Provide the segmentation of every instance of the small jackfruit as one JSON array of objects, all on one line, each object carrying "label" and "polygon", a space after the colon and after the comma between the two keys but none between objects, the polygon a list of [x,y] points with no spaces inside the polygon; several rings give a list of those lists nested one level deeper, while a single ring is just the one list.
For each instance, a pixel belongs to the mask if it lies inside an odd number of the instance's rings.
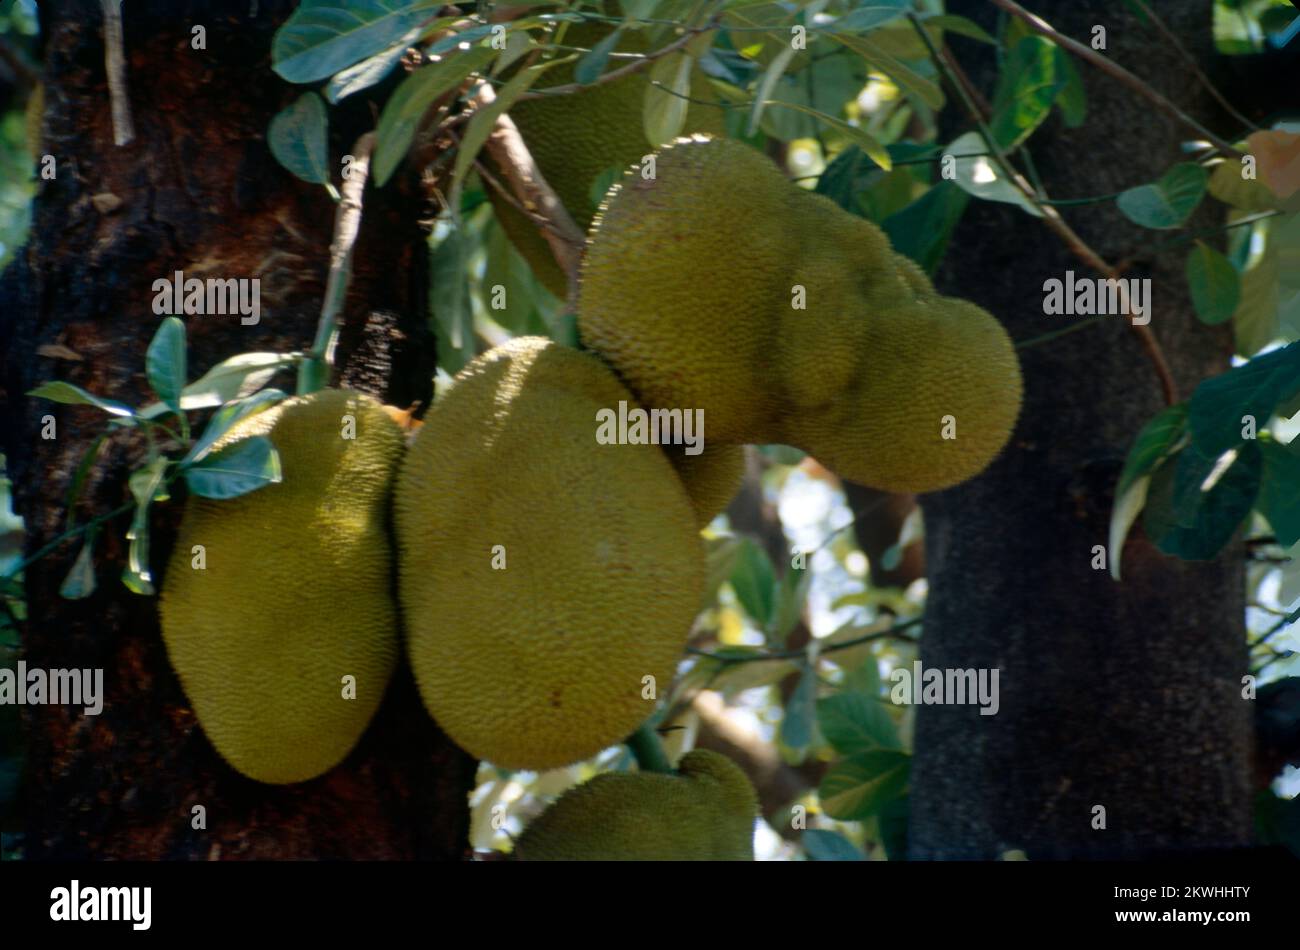
[{"label": "small jackfruit", "polygon": [[704,556],[693,507],[664,453],[654,444],[600,444],[597,412],[636,402],[611,371],[593,356],[533,336],[514,339],[471,362],[429,412],[402,465],[395,496],[400,592],[412,665],[426,709],[455,742],[475,756],[509,768],[544,769],[571,764],[624,739],[653,711],[656,690],[666,690],[685,645],[704,586]]},{"label": "small jackfruit", "polygon": [[844,478],[889,491],[922,492],[948,487],[980,472],[1004,446],[1018,415],[1022,383],[1014,349],[999,321],[972,303],[936,295],[923,272],[895,254],[879,227],[788,181],[766,156],[739,142],[694,135],[659,150],[653,180],[629,173],[608,193],[590,234],[581,272],[578,327],[584,343],[606,359],[647,408],[703,409],[706,430],[716,442],[789,444],[802,449]]},{"label": "small jackfruit", "polygon": [[726,757],[707,750],[693,750],[682,757],[677,775],[641,772],[631,773],[604,773],[572,789],[531,822],[515,844],[514,853],[522,861],[575,860],[753,860],[753,836],[758,798],[744,773]]},{"label": "small jackfruit", "polygon": [[[220,754],[243,775],[269,784],[309,780],[339,763],[355,745],[378,706],[398,655],[398,620],[392,591],[391,546],[387,531],[391,483],[404,447],[403,435],[378,402],[354,391],[327,390],[283,402],[239,423],[214,446],[217,451],[249,436],[268,436],[279,453],[282,481],[230,500],[189,499],[159,602],[167,653],[201,726]],[[355,698],[345,698],[344,677],[355,677]]]},{"label": "small jackfruit", "polygon": [[[668,96],[672,93],[651,88],[647,69],[613,81],[595,84],[579,92],[526,100],[512,105],[509,112],[540,171],[580,229],[586,233],[595,212],[590,194],[594,181],[610,168],[629,166],[653,150],[644,133],[643,114],[647,93]],[[502,228],[545,287],[563,300],[568,284],[539,228],[493,189],[488,190]],[[691,79],[691,99],[684,132],[725,133],[724,110],[710,102],[718,98],[710,92],[707,80],[696,70]],[[610,33],[611,25],[589,21],[570,25],[561,42],[566,46],[590,48]],[[547,71],[535,91],[573,83],[575,63],[564,63]],[[642,32],[625,32],[619,43],[619,53],[643,53],[649,50]],[[626,64],[615,59],[615,69]]]},{"label": "small jackfruit", "polygon": [[743,446],[718,443],[706,443],[698,455],[688,455],[680,445],[668,445],[662,446],[683,484],[694,508],[698,525],[703,528],[728,506],[741,486],[745,471],[745,454]]}]

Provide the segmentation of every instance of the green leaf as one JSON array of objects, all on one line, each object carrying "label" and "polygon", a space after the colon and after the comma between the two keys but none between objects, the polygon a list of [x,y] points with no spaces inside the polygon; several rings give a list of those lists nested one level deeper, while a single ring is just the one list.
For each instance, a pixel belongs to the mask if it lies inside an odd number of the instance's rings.
[{"label": "green leaf", "polygon": [[941,181],[905,208],[885,219],[882,226],[895,250],[913,260],[929,273],[933,274],[945,252],[952,234],[969,202],[969,195],[950,181]]},{"label": "green leaf", "polygon": [[790,567],[783,576],[776,594],[776,603],[769,641],[775,645],[785,645],[789,635],[801,618],[811,580],[812,571],[806,567],[802,569]]},{"label": "green leaf", "polygon": [[625,166],[612,166],[600,173],[593,181],[589,193],[589,199],[592,209],[598,209],[606,194],[613,185],[621,179],[625,170]]},{"label": "green leaf", "polygon": [[432,64],[421,67],[409,75],[396,89],[385,105],[376,130],[377,140],[374,159],[374,178],[378,187],[385,184],[407,153],[422,119],[434,102],[446,92],[458,86],[472,73],[485,67],[496,56],[493,49],[475,46],[465,50],[459,50]]},{"label": "green leaf", "polygon": [[946,31],[985,43],[996,46],[998,41],[976,23],[962,16],[950,15],[940,15],[925,18],[923,22],[927,28],[932,27],[938,27]]},{"label": "green leaf", "polygon": [[96,589],[96,578],[93,557],[93,551],[97,533],[94,526],[87,530],[85,539],[77,557],[59,589],[59,593],[62,598],[70,600],[83,599],[90,596]]},{"label": "green leaf", "polygon": [[1300,394],[1300,340],[1287,346],[1257,357],[1242,365],[1200,383],[1190,401],[1190,421],[1193,440],[1203,455],[1216,457],[1241,442],[1244,416],[1253,416],[1258,427],[1263,427],[1277,405]]},{"label": "green leaf", "polygon": [[145,467],[132,473],[127,482],[136,504],[131,525],[126,536],[129,542],[127,564],[121,580],[133,593],[148,596],[155,594],[149,562],[150,541],[149,526],[149,513],[152,502],[166,496],[164,479],[169,461],[159,456]]},{"label": "green leaf", "polygon": [[1145,502],[1149,486],[1149,474],[1171,452],[1186,433],[1188,424],[1188,407],[1186,403],[1179,403],[1160,412],[1142,429],[1128,455],[1117,488],[1109,526],[1108,543],[1110,570],[1116,580],[1120,580],[1120,565],[1123,543]]},{"label": "green leaf", "polygon": [[186,336],[183,322],[177,317],[172,316],[164,319],[147,348],[146,357],[146,375],[151,388],[174,413],[181,413],[180,396],[186,384]]},{"label": "green leaf", "polygon": [[[826,167],[819,177],[813,192],[828,197],[843,209],[855,214],[858,208],[857,195],[863,186],[866,176],[860,173],[865,164],[863,151],[856,144],[850,144],[839,153]],[[876,166],[871,165],[868,173],[881,174]]]},{"label": "green leaf", "polygon": [[1217,199],[1240,211],[1254,213],[1277,209],[1278,199],[1265,184],[1256,178],[1243,178],[1242,172],[1244,167],[1239,159],[1229,157],[1213,166],[1207,185],[1208,191]]},{"label": "green leaf", "polygon": [[781,741],[789,749],[798,751],[806,749],[812,743],[815,718],[815,704],[817,677],[815,667],[805,668],[793,693],[785,706],[780,732]]},{"label": "green leaf", "polygon": [[817,702],[817,721],[823,735],[840,755],[850,755],[879,748],[902,749],[894,722],[879,699],[863,692],[843,692]]},{"label": "green leaf", "polygon": [[[796,50],[791,46],[786,45],[781,48],[768,65],[757,85],[746,132],[747,137],[757,133],[765,106],[776,100],[771,99],[778,83],[796,54]],[[821,0],[820,5],[824,7],[825,1]]]},{"label": "green leaf", "polygon": [[621,29],[616,29],[595,43],[591,50],[580,57],[574,68],[574,81],[583,85],[589,85],[597,80],[604,71],[610,55],[623,35]]},{"label": "green leaf", "polygon": [[862,36],[837,34],[832,38],[855,52],[870,64],[885,74],[901,89],[913,95],[932,110],[939,110],[945,102],[941,88],[935,82],[922,76],[913,69],[891,55],[877,43]]},{"label": "green leaf", "polygon": [[1064,79],[1055,101],[1061,112],[1063,122],[1069,128],[1077,128],[1085,122],[1087,112],[1086,95],[1081,76],[1070,54],[1059,46],[1055,48],[1057,74]]},{"label": "green leaf", "polygon": [[1300,540],[1300,440],[1294,440],[1288,446],[1270,440],[1262,442],[1263,469],[1257,506],[1259,511],[1268,521],[1280,545],[1287,548]]},{"label": "green leaf", "polygon": [[1007,149],[1013,149],[1029,137],[1047,117],[1065,83],[1065,76],[1058,71],[1056,46],[1040,36],[1028,36],[1017,43],[1004,58],[993,103],[993,113],[989,125],[994,138]]},{"label": "green leaf", "polygon": [[1240,297],[1240,277],[1230,261],[1221,253],[1198,240],[1187,258],[1186,273],[1194,308],[1199,320],[1208,325],[1217,325],[1231,318],[1237,307]]},{"label": "green leaf", "polygon": [[128,420],[134,425],[135,411],[128,406],[119,402],[98,397],[72,384],[61,381],[52,381],[43,384],[32,390],[28,391],[27,395],[65,404],[81,405],[91,405],[101,409],[110,414]]},{"label": "green leaf", "polygon": [[229,403],[213,414],[203,433],[180,463],[184,467],[203,459],[210,452],[213,445],[237,423],[270,407],[287,397],[284,392],[276,389],[263,390],[243,399]]},{"label": "green leaf", "polygon": [[657,148],[675,139],[683,130],[689,104],[691,71],[694,63],[688,54],[678,52],[662,58],[651,66],[642,113],[644,135],[651,146]]},{"label": "green leaf", "polygon": [[730,582],[742,607],[752,620],[762,629],[768,629],[774,614],[776,581],[774,569],[765,551],[753,541],[747,538],[742,541]]},{"label": "green leaf", "polygon": [[[414,28],[431,19],[433,13],[443,6],[440,0],[317,0],[301,4],[277,31],[272,43],[272,65],[275,72],[288,82],[301,84],[314,83],[385,50]],[[454,19],[449,17],[429,25],[433,29]]]},{"label": "green leaf", "polygon": [[443,237],[430,252],[430,308],[436,343],[438,366],[450,374],[455,374],[476,355],[473,316],[468,283],[469,238],[462,227],[449,224]]},{"label": "green leaf", "polygon": [[885,851],[887,861],[902,861],[907,859],[908,826],[910,817],[910,797],[905,794],[885,803],[877,815],[877,821],[881,843]]},{"label": "green leaf", "polygon": [[1281,272],[1277,246],[1272,238],[1271,220],[1263,220],[1250,227],[1252,241],[1263,240],[1263,250],[1248,257],[1241,275],[1240,300],[1233,317],[1234,342],[1237,353],[1243,356],[1251,356],[1273,341],[1279,333],[1279,315]]},{"label": "green leaf", "polygon": [[1042,213],[1014,183],[1003,176],[980,132],[972,131],[957,137],[944,151],[945,157],[951,155],[954,159],[955,182],[960,188],[976,198],[1015,204],[1031,216],[1042,217]]},{"label": "green leaf", "polygon": [[907,0],[874,0],[876,1],[863,3],[834,21],[830,28],[840,32],[867,32],[877,28],[903,15],[911,5]]},{"label": "green leaf", "polygon": [[[300,354],[255,353],[237,355],[218,363],[197,380],[184,387],[181,393],[180,408],[186,411],[216,407],[251,394],[266,384],[278,370],[293,366],[301,360]],[[149,419],[162,415],[168,408],[161,403],[154,403],[140,411],[139,416]]]},{"label": "green leaf", "polygon": [[329,180],[327,149],[327,133],[328,121],[325,104],[316,92],[307,92],[272,118],[268,131],[267,143],[276,160],[298,178],[313,184],[327,184]]},{"label": "green leaf", "polygon": [[791,109],[810,115],[837,129],[852,140],[875,162],[883,169],[888,170],[892,167],[892,161],[885,146],[864,130],[835,117],[799,103],[789,102],[774,99],[766,101],[765,105],[776,106]]},{"label": "green leaf", "polygon": [[1209,560],[1214,558],[1231,537],[1253,506],[1259,489],[1261,474],[1261,453],[1256,441],[1243,442],[1230,466],[1211,484],[1196,484],[1195,476],[1204,471],[1204,458],[1191,447],[1162,463],[1152,476],[1144,518],[1144,526],[1148,535],[1162,552],[1190,560]]},{"label": "green leaf", "polygon": [[416,26],[388,48],[335,74],[325,88],[324,95],[330,104],[336,104],[343,99],[383,81],[401,60],[409,47],[416,43],[423,29]]},{"label": "green leaf", "polygon": [[1179,163],[1169,170],[1159,181],[1129,189],[1121,193],[1116,200],[1119,210],[1134,223],[1150,229],[1169,229],[1181,226],[1200,203],[1206,191],[1208,177],[1204,168],[1194,163]]},{"label": "green leaf", "polygon": [[864,861],[865,858],[860,850],[841,834],[823,829],[808,829],[801,834],[801,842],[810,860],[821,861]]},{"label": "green leaf", "polygon": [[281,481],[282,477],[279,456],[270,440],[264,436],[253,436],[236,442],[188,467],[184,473],[189,490],[200,497],[222,500],[240,496]]},{"label": "green leaf", "polygon": [[819,799],[825,813],[835,819],[845,821],[861,820],[877,813],[886,803],[899,797],[906,790],[910,769],[910,756],[900,751],[892,750],[874,750],[857,754],[834,764],[823,779],[819,788]]}]

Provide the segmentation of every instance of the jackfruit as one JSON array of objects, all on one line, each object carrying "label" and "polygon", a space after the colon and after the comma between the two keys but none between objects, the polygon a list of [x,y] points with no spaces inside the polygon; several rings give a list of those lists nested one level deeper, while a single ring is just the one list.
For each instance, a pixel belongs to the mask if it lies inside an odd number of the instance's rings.
[{"label": "jackfruit", "polygon": [[[522,101],[508,109],[541,173],[583,233],[587,232],[595,212],[590,194],[594,181],[610,168],[628,166],[652,151],[643,128],[644,103],[650,86],[647,68],[612,82],[595,84],[579,92]],[[491,188],[487,189],[502,228],[545,287],[562,300],[567,295],[567,282],[538,226]],[[692,76],[685,132],[725,133],[725,116],[705,78],[697,69]],[[571,24],[562,39],[562,45],[589,49],[612,31],[610,24],[589,22]],[[559,65],[547,71],[535,91],[573,83],[576,62]],[[646,53],[649,48],[643,32],[625,32],[617,51],[625,53]],[[621,68],[627,61],[611,60],[612,68]],[[656,89],[650,94],[668,96],[669,92]]]},{"label": "jackfruit", "polygon": [[887,491],[924,492],[951,486],[980,472],[1006,444],[1019,411],[1022,383],[1014,349],[999,321],[972,303],[936,295],[921,269],[903,265],[880,228],[789,182],[765,156],[740,142],[694,135],[659,150],[654,179],[630,171],[607,195],[589,235],[577,303],[582,342],[605,358],[647,408],[703,409],[706,428],[714,442],[789,444],[804,450],[842,477]]},{"label": "jackfruit", "polygon": [[506,768],[543,769],[571,764],[624,739],[653,711],[655,691],[667,688],[686,642],[703,589],[706,568],[694,510],[666,455],[654,444],[599,444],[597,412],[636,402],[611,371],[593,356],[538,338],[521,336],[472,361],[429,412],[402,465],[395,496],[400,598],[408,633],[409,656],[425,706],[444,731],[467,752]]},{"label": "jackfruit", "polygon": [[744,773],[726,757],[707,750],[695,750],[682,757],[677,775],[654,773],[604,773],[572,789],[531,822],[515,844],[514,854],[523,861],[574,860],[753,860],[753,834],[758,798]]},{"label": "jackfruit", "polygon": [[743,446],[706,442],[698,455],[687,455],[682,446],[667,445],[663,447],[681,480],[694,509],[699,527],[704,528],[720,513],[725,510],[739,489],[745,473],[745,455]]},{"label": "jackfruit", "polygon": [[[167,572],[160,602],[162,632],[170,661],[205,733],[228,763],[246,776],[267,783],[294,783],[318,776],[346,758],[375,712],[398,657],[398,622],[392,588],[391,544],[387,532],[390,487],[405,443],[401,432],[378,402],[357,392],[327,390],[287,401],[242,421],[216,443],[216,451],[257,434],[269,437],[280,456],[282,481],[230,500],[190,497]],[[355,698],[344,698],[345,676],[355,677]],[[196,544],[203,546],[203,568],[195,569]]]}]

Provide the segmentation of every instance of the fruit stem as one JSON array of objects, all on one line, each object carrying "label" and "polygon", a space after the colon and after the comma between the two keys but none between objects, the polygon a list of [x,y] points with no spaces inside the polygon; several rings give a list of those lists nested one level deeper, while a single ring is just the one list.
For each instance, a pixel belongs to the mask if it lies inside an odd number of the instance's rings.
[{"label": "fruit stem", "polygon": [[646,772],[672,773],[674,771],[666,755],[657,733],[651,723],[647,720],[625,741],[636,759],[641,771]]}]

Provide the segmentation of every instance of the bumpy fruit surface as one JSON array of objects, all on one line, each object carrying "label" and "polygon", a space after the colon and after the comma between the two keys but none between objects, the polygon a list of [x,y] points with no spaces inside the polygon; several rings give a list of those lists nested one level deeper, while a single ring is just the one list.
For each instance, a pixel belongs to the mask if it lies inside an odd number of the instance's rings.
[{"label": "bumpy fruit surface", "polygon": [[[339,763],[356,743],[377,708],[394,667],[398,649],[398,619],[392,592],[391,544],[387,532],[390,489],[404,446],[403,435],[378,402],[359,393],[328,390],[285,402],[241,422],[215,445],[218,450],[250,436],[268,436],[279,453],[283,481],[227,501],[190,497],[165,580],[160,605],[163,635],[169,656],[201,726],[220,754],[243,775],[266,783],[289,783],[313,778]],[[342,678],[356,677],[356,698],[344,698]],[[195,545],[203,546],[205,568],[194,569]]]},{"label": "bumpy fruit surface", "polygon": [[972,303],[936,295],[920,268],[901,264],[880,228],[789,182],[764,155],[737,141],[695,136],[659,150],[654,180],[630,173],[610,192],[592,228],[581,274],[579,329],[584,342],[606,359],[649,408],[704,409],[705,432],[715,441],[740,443],[784,443],[804,449],[842,477],[885,490],[915,492],[942,489],[979,473],[1006,443],[1018,414],[1022,383],[1014,350],[999,321]]},{"label": "bumpy fruit surface", "polygon": [[745,455],[743,446],[718,443],[706,443],[698,455],[687,455],[682,446],[668,445],[662,446],[683,484],[695,511],[698,525],[703,528],[728,506],[741,486],[745,471]]},{"label": "bumpy fruit surface", "polygon": [[578,761],[626,738],[653,710],[644,678],[652,675],[659,691],[668,686],[703,594],[704,562],[694,511],[665,454],[654,444],[599,444],[597,412],[635,399],[596,357],[534,337],[522,337],[496,348],[468,365],[429,413],[403,464],[394,498],[400,557],[399,587],[411,661],[426,708],[455,742],[475,756],[509,768],[546,769]]},{"label": "bumpy fruit surface", "polygon": [[[593,183],[607,169],[633,164],[653,150],[644,133],[643,114],[647,93],[669,97],[670,93],[651,88],[646,69],[620,79],[593,85],[579,92],[521,101],[508,110],[543,175],[579,228],[586,232],[596,211],[590,195]],[[566,281],[538,227],[492,189],[488,191],[503,229],[545,286],[563,300],[567,292]],[[693,75],[685,131],[722,134],[726,130],[722,108],[709,104],[717,99],[698,70]],[[562,41],[567,46],[590,48],[611,31],[606,23],[571,24]],[[574,62],[548,69],[536,90],[574,83]],[[648,50],[644,33],[630,32],[619,43],[619,52],[643,53]],[[611,60],[611,68],[619,68],[627,61]]]},{"label": "bumpy fruit surface", "polygon": [[682,757],[677,775],[650,773],[604,773],[567,792],[525,828],[513,851],[520,860],[753,860],[753,826],[757,813],[757,797],[745,774],[726,757],[706,750],[695,750]]}]

